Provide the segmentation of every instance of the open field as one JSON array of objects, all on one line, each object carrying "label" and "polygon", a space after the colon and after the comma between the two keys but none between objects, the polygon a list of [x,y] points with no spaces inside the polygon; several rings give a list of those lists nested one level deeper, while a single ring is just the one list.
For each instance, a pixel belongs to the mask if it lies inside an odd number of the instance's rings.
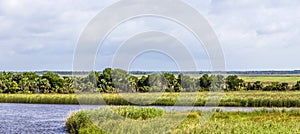
[{"label": "open field", "polygon": [[175,105],[180,106],[205,106],[208,99],[215,97],[212,101],[216,101],[220,98],[222,98],[220,101],[219,106],[251,107],[300,107],[300,92],[296,91],[282,92],[272,91],[274,92],[252,91],[239,91],[235,92],[213,93],[210,97],[208,96],[210,92],[188,93],[139,93],[129,94],[131,93],[123,94],[87,94],[83,95],[69,94],[0,94],[0,103],[23,103],[46,104],[75,104],[79,104],[100,105],[135,105],[154,106],[152,105],[161,106],[171,106]]},{"label": "open field", "polygon": [[[200,124],[202,112],[194,112],[189,113],[185,112],[164,112],[164,111],[152,108],[142,108],[142,109],[131,107],[118,107],[120,108],[94,110],[82,111],[74,113],[67,119],[66,126],[71,134],[76,133],[106,133],[104,132],[113,133],[156,133],[167,132],[171,134],[192,133],[203,133],[207,134],[214,133],[279,133],[277,134],[286,133],[300,133],[300,126],[299,122],[300,118],[300,112],[296,110],[292,111],[278,110],[268,111],[264,110],[252,112],[221,112],[221,111],[214,113],[207,123]],[[178,118],[182,118],[182,120],[175,120]]]},{"label": "open field", "polygon": [[293,84],[297,82],[298,81],[300,81],[300,76],[240,76],[241,80],[242,79],[246,82],[251,82],[260,81],[265,83],[272,82],[283,82]]}]

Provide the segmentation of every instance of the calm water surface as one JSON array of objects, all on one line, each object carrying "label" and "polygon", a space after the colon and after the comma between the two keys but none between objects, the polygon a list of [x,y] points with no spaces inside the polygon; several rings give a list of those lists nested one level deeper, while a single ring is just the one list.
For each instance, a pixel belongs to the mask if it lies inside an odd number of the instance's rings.
[{"label": "calm water surface", "polygon": [[[76,111],[82,109],[79,105],[46,105],[26,104],[0,104],[0,134],[41,134],[45,133],[49,134],[53,133],[58,134],[62,134],[66,133],[64,126],[65,120],[71,112]],[[96,108],[96,106],[90,106],[90,108]]]}]

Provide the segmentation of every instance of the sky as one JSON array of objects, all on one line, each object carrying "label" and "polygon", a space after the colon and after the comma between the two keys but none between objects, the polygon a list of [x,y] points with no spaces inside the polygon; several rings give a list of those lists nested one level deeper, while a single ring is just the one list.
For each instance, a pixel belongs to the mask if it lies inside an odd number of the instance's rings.
[{"label": "sky", "polygon": [[[226,65],[226,70],[295,70],[300,69],[300,62],[297,61],[300,56],[300,1],[294,0],[222,0],[182,0],[203,15],[214,30],[220,42],[223,52]],[[73,70],[73,58],[77,43],[82,32],[92,19],[105,8],[118,1],[116,0],[33,0],[0,0],[0,70],[5,71],[30,71],[53,70]],[[120,57],[127,57],[122,55],[130,53],[133,47],[128,47],[119,52],[117,48],[122,48],[125,39],[129,37],[129,33],[133,33],[139,31],[156,30],[165,32],[173,35],[180,39],[181,43],[188,49],[196,63],[198,70],[210,70],[209,54],[207,54],[204,47],[185,29],[181,26],[160,18],[145,17],[126,22],[114,29],[103,43],[103,47],[99,48],[97,58],[95,62],[95,69],[100,70],[106,67],[112,66],[111,63],[117,54]],[[132,59],[130,65],[132,70],[175,70],[179,68],[175,61],[169,56],[158,51],[154,52],[146,52]],[[155,36],[147,40],[144,36],[144,42],[137,40],[132,43],[150,43],[156,46],[163,46],[171,43],[170,38],[159,39]],[[170,47],[171,51],[179,52],[183,49],[179,47]],[[183,61],[192,60],[182,58]]]}]

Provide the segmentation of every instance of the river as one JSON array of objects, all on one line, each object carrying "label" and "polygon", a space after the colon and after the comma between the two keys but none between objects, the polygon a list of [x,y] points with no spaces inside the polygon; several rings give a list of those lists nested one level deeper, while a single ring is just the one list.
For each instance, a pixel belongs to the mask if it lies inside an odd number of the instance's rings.
[{"label": "river", "polygon": [[[82,109],[79,105],[47,105],[27,104],[0,104],[0,134],[31,134],[36,133],[40,134],[45,133],[49,134],[53,133],[58,134],[62,134],[66,133],[64,126],[65,121],[68,116],[71,112],[76,111]],[[96,106],[91,106],[91,108],[96,108]]]}]

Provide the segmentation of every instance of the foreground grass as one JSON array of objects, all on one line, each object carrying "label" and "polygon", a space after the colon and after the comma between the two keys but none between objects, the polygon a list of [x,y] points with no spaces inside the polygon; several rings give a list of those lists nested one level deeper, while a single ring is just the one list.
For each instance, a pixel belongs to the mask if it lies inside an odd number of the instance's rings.
[{"label": "foreground grass", "polygon": [[273,92],[251,91],[241,91],[237,92],[226,92],[222,94],[218,93],[214,93],[213,95],[209,96],[210,93],[206,92],[196,93],[152,93],[120,94],[90,94],[86,95],[64,94],[66,95],[58,94],[0,94],[0,103],[23,103],[46,104],[78,104],[101,105],[135,105],[142,106],[140,105],[149,106],[171,106],[175,105],[180,106],[205,106],[207,101],[210,100],[215,101],[221,99],[219,105],[220,106],[248,107],[300,107],[300,92]]},{"label": "foreground grass", "polygon": [[[192,113],[184,112],[168,113],[161,110],[150,108],[145,108],[141,109],[132,107],[120,107],[120,108],[92,110],[86,111],[80,111],[73,114],[66,120],[66,127],[71,134],[80,133],[84,134],[87,133],[97,133],[101,134],[108,133],[158,133],[166,132],[172,134],[191,133],[195,134],[202,133],[206,134],[217,133],[279,133],[277,134],[286,133],[300,133],[300,113],[299,111],[280,111],[276,110],[272,111],[239,112],[215,112],[208,122],[201,124],[201,115],[205,113],[197,112],[190,112]],[[182,120],[176,120],[176,118],[182,118]],[[113,114],[114,111],[117,114]],[[182,115],[188,115],[183,117]]]}]

